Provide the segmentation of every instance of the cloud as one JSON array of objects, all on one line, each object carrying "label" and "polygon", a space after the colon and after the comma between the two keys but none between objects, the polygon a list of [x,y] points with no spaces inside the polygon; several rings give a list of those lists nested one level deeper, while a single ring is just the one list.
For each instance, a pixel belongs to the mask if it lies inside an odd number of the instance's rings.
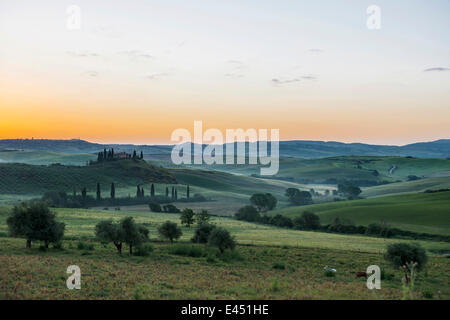
[{"label": "cloud", "polygon": [[134,60],[141,59],[152,59],[155,57],[145,52],[143,52],[139,50],[125,50],[127,51],[122,51],[118,53],[127,56],[131,59]]},{"label": "cloud", "polygon": [[152,74],[145,77],[148,79],[153,80],[157,80],[164,77],[170,76],[170,73],[154,73],[156,74]]},{"label": "cloud", "polygon": [[226,72],[225,77],[232,78],[234,78],[235,79],[244,77],[244,75],[239,73],[227,73]]},{"label": "cloud", "polygon": [[67,51],[67,54],[74,57],[99,57],[99,54],[98,54],[94,52],[83,52]]},{"label": "cloud", "polygon": [[322,53],[323,51],[323,50],[315,48],[311,48],[313,49],[309,49],[308,51],[314,53]]},{"label": "cloud", "polygon": [[426,72],[430,72],[435,71],[439,72],[448,71],[450,70],[450,68],[440,67],[432,67],[434,68],[429,68],[422,71]]},{"label": "cloud", "polygon": [[301,81],[301,80],[297,78],[289,79],[285,79],[283,80],[278,78],[275,78],[271,79],[271,82],[276,85],[281,85],[286,84],[293,83]]},{"label": "cloud", "polygon": [[318,78],[316,76],[312,75],[305,75],[295,78],[272,78],[271,81],[274,85],[281,85],[299,82],[303,80],[307,80],[310,81],[315,80]]},{"label": "cloud", "polygon": [[81,74],[84,76],[91,77],[89,78],[94,78],[98,76],[98,72],[96,71],[90,70],[92,71],[87,71]]}]

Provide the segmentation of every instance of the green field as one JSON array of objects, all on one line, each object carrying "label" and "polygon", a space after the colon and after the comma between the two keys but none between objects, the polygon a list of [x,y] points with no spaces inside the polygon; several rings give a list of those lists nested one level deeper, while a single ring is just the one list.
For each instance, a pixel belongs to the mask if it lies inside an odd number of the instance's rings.
[{"label": "green field", "polygon": [[[239,244],[233,255],[215,256],[214,249],[199,245],[186,244],[193,232],[192,228],[183,227],[183,236],[178,244],[171,245],[160,241],[156,233],[156,227],[165,220],[179,221],[179,215],[131,211],[56,209],[59,220],[67,224],[66,238],[63,242],[64,250],[51,249],[46,252],[39,251],[37,242],[31,250],[24,249],[25,240],[0,237],[0,262],[3,271],[0,275],[0,299],[398,299],[402,298],[401,283],[401,272],[392,268],[384,259],[382,254],[387,244],[397,241],[369,237],[340,235],[289,230],[236,221],[228,218],[213,218],[213,223],[227,228],[236,238]],[[118,219],[129,215],[149,228],[154,250],[148,257],[129,257],[126,253],[119,257],[112,245],[103,246],[93,239],[94,226],[100,220],[109,218]],[[426,271],[420,274],[416,282],[415,299],[424,299],[431,294],[433,299],[449,299],[450,290],[447,284],[450,280],[450,259],[433,254],[448,249],[448,244],[428,241],[419,241],[432,254]],[[382,289],[374,291],[367,290],[364,279],[356,279],[354,273],[373,264],[379,265],[389,277],[382,281]],[[80,266],[82,274],[82,290],[66,290],[66,267],[73,264]],[[198,251],[206,253],[197,257],[181,255],[172,250],[183,243],[187,246],[196,246]],[[0,207],[0,233],[6,233],[5,220],[10,211],[10,207]],[[326,264],[338,270],[335,277],[327,277],[323,269]],[[93,245],[94,250],[78,250],[77,245],[80,240]]]},{"label": "green field", "polygon": [[450,235],[450,192],[441,192],[437,193],[408,194],[350,201],[342,201],[289,208],[272,211],[271,214],[282,214],[291,217],[299,216],[303,211],[310,211],[316,213],[321,218],[321,223],[326,224],[331,223],[336,217],[348,219],[358,225],[367,225],[371,223],[386,222],[392,226],[405,230],[446,235]]},{"label": "green field", "polygon": [[416,193],[423,192],[427,190],[431,190],[450,189],[450,177],[439,177],[437,178],[428,178],[411,181],[400,182],[383,185],[364,188],[361,196],[366,198],[371,197],[376,197],[388,195],[392,195],[408,193]]},{"label": "green field", "polygon": [[91,154],[74,154],[60,153],[49,151],[44,151],[26,150],[24,151],[0,151],[0,163],[22,163],[36,165],[46,165],[58,163],[64,165],[84,165],[91,160],[96,160],[98,156]]}]

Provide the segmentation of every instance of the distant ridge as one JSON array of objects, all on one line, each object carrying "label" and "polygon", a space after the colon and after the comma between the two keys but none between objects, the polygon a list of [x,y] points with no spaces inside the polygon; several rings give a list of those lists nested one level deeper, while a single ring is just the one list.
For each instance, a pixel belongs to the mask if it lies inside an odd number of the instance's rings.
[{"label": "distant ridge", "polygon": [[[280,141],[280,156],[285,157],[312,158],[319,158],[336,156],[355,155],[388,156],[409,156],[421,158],[450,158],[450,139],[441,139],[430,142],[421,142],[400,146],[375,145],[360,143],[346,143],[331,141],[314,141],[302,140]],[[93,143],[79,139],[65,140],[29,139],[5,139],[0,141],[0,150],[42,150],[66,153],[96,153],[105,148],[113,148],[117,151],[131,152],[135,149],[141,151],[141,150],[146,154],[170,154],[172,147],[171,145],[144,145],[122,144],[105,144]]]}]

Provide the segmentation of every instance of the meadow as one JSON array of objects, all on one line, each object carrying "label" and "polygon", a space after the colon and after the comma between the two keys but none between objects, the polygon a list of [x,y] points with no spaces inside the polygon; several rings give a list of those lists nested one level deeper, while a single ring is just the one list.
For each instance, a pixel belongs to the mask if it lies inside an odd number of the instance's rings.
[{"label": "meadow", "polygon": [[[236,238],[238,245],[234,252],[229,252],[222,257],[216,250],[206,246],[190,244],[189,240],[193,233],[193,228],[182,227],[183,235],[179,242],[172,245],[162,241],[157,235],[156,228],[165,220],[179,222],[179,214],[158,214],[141,211],[86,210],[74,209],[55,209],[58,220],[66,223],[67,230],[62,250],[50,248],[47,252],[39,251],[39,242],[34,243],[32,249],[25,249],[25,240],[7,237],[5,221],[11,207],[0,207],[0,264],[3,270],[0,274],[0,299],[7,299],[402,299],[401,272],[390,266],[383,256],[386,245],[397,240],[290,230],[237,221],[229,218],[213,217],[212,222],[229,230]],[[104,245],[94,239],[94,225],[101,220],[111,218],[116,220],[129,215],[149,227],[153,250],[147,257],[138,256],[118,255],[112,244]],[[429,251],[430,259],[427,269],[420,273],[416,283],[415,299],[450,299],[450,259],[437,254],[448,248],[448,244],[428,241],[418,241]],[[379,265],[383,271],[382,289],[371,291],[366,288],[365,280],[355,278],[355,271],[365,270],[371,264]],[[71,264],[79,265],[82,273],[82,290],[67,290],[65,282],[67,278],[66,269]],[[332,278],[323,271],[325,265],[338,269]],[[88,244],[78,248],[80,242]]]}]

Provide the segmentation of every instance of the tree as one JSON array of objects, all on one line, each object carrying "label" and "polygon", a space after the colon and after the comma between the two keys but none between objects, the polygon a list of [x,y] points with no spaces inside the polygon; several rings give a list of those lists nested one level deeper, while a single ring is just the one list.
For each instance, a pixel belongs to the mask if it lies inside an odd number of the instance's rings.
[{"label": "tree", "polygon": [[311,193],[306,191],[300,191],[299,189],[295,188],[288,188],[285,193],[285,194],[289,199],[290,202],[294,205],[306,205],[311,204],[313,203]]},{"label": "tree", "polygon": [[197,223],[199,225],[208,223],[210,219],[210,216],[207,210],[201,210],[201,211],[195,214],[195,219]]},{"label": "tree", "polygon": [[177,189],[175,189],[175,195],[174,193],[175,199],[176,201],[178,199],[177,190]]},{"label": "tree", "polygon": [[137,187],[136,194],[136,198],[140,198],[141,196],[141,190],[139,184]]},{"label": "tree", "polygon": [[11,216],[7,218],[7,223],[10,235],[14,237],[24,237],[26,240],[26,247],[31,248],[32,241],[44,241],[47,248],[49,243],[58,243],[62,238],[64,233],[65,225],[64,223],[60,223],[55,220],[55,214],[51,212],[46,203],[42,202],[30,202],[28,203],[23,203],[13,208]]},{"label": "tree", "polygon": [[150,196],[153,197],[155,196],[155,188],[153,182],[151,185]]},{"label": "tree", "polygon": [[360,188],[356,186],[349,184],[339,184],[338,187],[338,193],[341,194],[350,199],[353,199],[357,197],[362,192]]},{"label": "tree", "polygon": [[306,211],[302,213],[301,217],[294,219],[293,223],[295,228],[298,229],[315,230],[319,228],[320,228],[320,218],[316,214]]},{"label": "tree", "polygon": [[136,159],[137,156],[136,151],[135,149],[133,152],[133,154],[132,158],[135,159]]},{"label": "tree", "polygon": [[120,255],[122,252],[122,244],[125,240],[125,234],[123,229],[120,223],[115,223],[111,220],[107,220],[105,221],[101,221],[96,225],[95,230],[96,237],[104,244],[111,242],[114,244]]},{"label": "tree", "polygon": [[161,212],[162,210],[160,204],[154,202],[150,202],[149,205],[150,210],[153,212]]},{"label": "tree", "polygon": [[195,243],[207,243],[210,235],[211,233],[216,227],[215,225],[207,223],[203,223],[198,225],[196,229],[193,238],[190,240]]},{"label": "tree", "polygon": [[124,217],[120,223],[124,233],[124,242],[129,245],[129,254],[132,255],[133,253],[133,247],[140,246],[150,238],[148,238],[149,230],[145,226],[136,224],[132,217]]},{"label": "tree", "polygon": [[143,151],[141,151],[140,154],[140,159],[143,159],[144,158],[143,153]]},{"label": "tree", "polygon": [[82,191],[81,194],[82,192],[82,197],[83,201],[85,201],[87,196],[87,192],[86,187],[83,187]]},{"label": "tree", "polygon": [[97,200],[101,200],[101,190],[100,185],[101,184],[97,183],[97,190],[96,194],[97,196]]},{"label": "tree", "polygon": [[191,227],[189,226],[194,223],[194,216],[195,214],[193,210],[188,208],[185,208],[182,212],[180,217],[182,226],[184,223],[187,227]]},{"label": "tree", "polygon": [[172,200],[175,200],[175,189],[176,188],[172,187],[171,194]]},{"label": "tree", "polygon": [[187,187],[186,194],[188,201],[190,197],[190,188],[188,184]]},{"label": "tree", "polygon": [[413,263],[417,263],[417,269],[418,271],[422,270],[425,266],[427,262],[428,258],[425,250],[418,244],[398,243],[394,243],[387,246],[387,251],[385,255],[385,259],[391,262],[393,266],[398,268],[402,268],[406,271],[410,271],[408,264]]},{"label": "tree", "polygon": [[264,194],[261,193],[257,194],[253,194],[250,199],[251,204],[255,206],[260,212],[263,211],[272,210],[276,207],[277,201],[277,200],[272,194],[268,193]]},{"label": "tree", "polygon": [[165,195],[167,199],[169,196],[169,189],[167,186],[166,188]]},{"label": "tree", "polygon": [[261,218],[260,214],[257,209],[254,206],[248,205],[239,209],[237,213],[235,215],[236,219],[246,221],[252,222],[256,222],[260,220]]},{"label": "tree", "polygon": [[111,192],[110,190],[111,199],[115,199],[115,186],[113,182],[111,185]]},{"label": "tree", "polygon": [[210,246],[214,246],[218,248],[221,254],[223,254],[224,250],[227,249],[234,249],[236,245],[236,243],[234,239],[226,229],[219,227],[215,227],[211,232],[208,238],[208,243]]},{"label": "tree", "polygon": [[158,229],[158,233],[164,238],[169,240],[172,244],[174,239],[179,239],[182,234],[182,230],[178,227],[176,223],[168,221],[167,221],[161,225]]}]

